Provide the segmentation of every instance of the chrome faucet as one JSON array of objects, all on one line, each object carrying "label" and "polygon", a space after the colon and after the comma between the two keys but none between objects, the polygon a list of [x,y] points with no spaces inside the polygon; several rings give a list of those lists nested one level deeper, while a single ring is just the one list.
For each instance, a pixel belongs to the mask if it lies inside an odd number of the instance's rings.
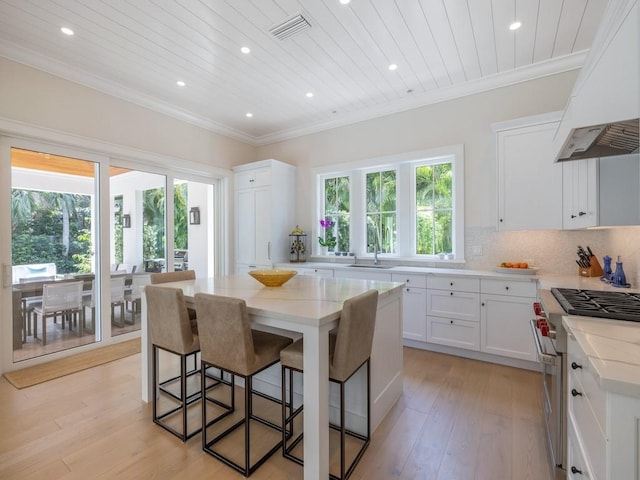
[{"label": "chrome faucet", "polygon": [[376,236],[376,238],[374,242],[374,265],[378,265],[379,264],[378,255],[380,253],[378,241]]}]

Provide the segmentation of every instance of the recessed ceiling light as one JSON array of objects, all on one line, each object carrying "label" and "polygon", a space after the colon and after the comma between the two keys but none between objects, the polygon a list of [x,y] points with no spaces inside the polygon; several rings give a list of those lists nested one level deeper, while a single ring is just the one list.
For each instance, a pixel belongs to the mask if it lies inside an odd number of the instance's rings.
[{"label": "recessed ceiling light", "polygon": [[397,64],[393,64],[393,63],[389,65],[388,68],[390,71],[394,71],[398,68]]},{"label": "recessed ceiling light", "polygon": [[249,113],[246,113],[246,117],[248,118],[252,118],[253,116],[253,114],[251,112],[247,112]]},{"label": "recessed ceiling light", "polygon": [[518,21],[516,21],[511,24],[510,23],[509,29],[513,31],[519,29],[522,25],[522,23]]},{"label": "recessed ceiling light", "polygon": [[241,48],[241,52],[244,54],[249,54],[251,51],[249,47],[244,46],[242,47]]},{"label": "recessed ceiling light", "polygon": [[313,92],[307,92],[306,95],[306,97],[311,98],[315,95],[314,94]]},{"label": "recessed ceiling light", "polygon": [[342,5],[346,5],[350,3],[351,0],[339,0]]},{"label": "recessed ceiling light", "polygon": [[184,81],[180,80],[179,79],[176,83],[178,86],[183,87],[187,84]]},{"label": "recessed ceiling light", "polygon": [[65,34],[70,36],[74,35],[74,31],[71,29],[67,27],[62,27],[61,30],[61,32]]}]

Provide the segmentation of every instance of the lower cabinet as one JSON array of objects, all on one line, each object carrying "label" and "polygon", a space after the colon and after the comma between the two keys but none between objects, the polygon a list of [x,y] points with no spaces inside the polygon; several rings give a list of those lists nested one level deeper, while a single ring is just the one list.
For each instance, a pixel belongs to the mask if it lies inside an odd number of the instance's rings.
[{"label": "lower cabinet", "polygon": [[612,480],[637,479],[640,471],[640,398],[614,393],[603,389],[596,378],[590,359],[581,348],[573,334],[569,332],[568,337],[567,361],[569,373],[567,387],[569,433],[568,438],[568,458],[567,473],[569,479]]},{"label": "lower cabinet", "polygon": [[482,294],[481,299],[481,337],[480,348],[484,352],[532,361],[536,361],[536,353],[529,322],[532,314],[532,305],[536,298],[516,297],[511,297],[503,295],[494,295]]},{"label": "lower cabinet", "polygon": [[297,270],[298,274],[303,275],[326,277],[330,278],[334,276],[334,272],[333,269],[313,268],[300,268],[296,267],[295,270]]},{"label": "lower cabinet", "polygon": [[433,343],[471,350],[480,350],[480,323],[473,321],[427,316],[427,341]]},{"label": "lower cabinet", "polygon": [[403,290],[403,338],[416,341],[427,342],[427,337],[426,296],[427,296],[426,283],[426,276],[422,275],[398,273],[392,273],[392,281],[397,282],[402,282],[406,285]]}]

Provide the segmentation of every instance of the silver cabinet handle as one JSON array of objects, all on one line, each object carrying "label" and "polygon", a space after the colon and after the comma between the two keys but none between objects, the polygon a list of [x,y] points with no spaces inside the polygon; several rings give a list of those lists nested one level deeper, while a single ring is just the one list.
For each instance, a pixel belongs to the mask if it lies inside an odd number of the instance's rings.
[{"label": "silver cabinet handle", "polygon": [[268,259],[271,260],[271,243],[269,240],[268,245]]}]

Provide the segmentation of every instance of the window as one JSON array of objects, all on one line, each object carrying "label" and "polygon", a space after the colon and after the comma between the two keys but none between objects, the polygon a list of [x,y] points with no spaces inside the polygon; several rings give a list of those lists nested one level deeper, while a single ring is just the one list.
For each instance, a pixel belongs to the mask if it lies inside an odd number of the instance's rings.
[{"label": "window", "polygon": [[415,191],[416,227],[415,235],[416,243],[415,253],[419,255],[434,255],[440,253],[450,253],[454,251],[453,244],[453,197],[452,166],[450,162],[431,164],[415,166]]},{"label": "window", "polygon": [[394,169],[366,174],[366,230],[367,252],[372,253],[377,250],[382,253],[396,253],[396,173]]},{"label": "window", "polygon": [[325,241],[331,236],[335,236],[336,244],[332,249],[329,241],[329,249],[337,251],[346,252],[350,250],[350,180],[348,176],[338,176],[340,177],[325,178],[323,183],[324,189],[323,201],[324,203],[322,216],[325,221],[333,222],[333,225],[322,229],[322,233]]},{"label": "window", "polygon": [[[439,253],[452,253],[455,261],[464,261],[464,154],[462,144],[423,151],[411,152],[373,159],[365,159],[333,168],[329,166],[317,171],[318,187],[318,214],[320,219],[328,218],[336,223],[332,230],[338,237],[337,251],[351,251],[360,256],[372,255],[376,246],[379,252],[399,259],[439,261]],[[317,230],[321,240],[327,232],[318,225]]]}]

